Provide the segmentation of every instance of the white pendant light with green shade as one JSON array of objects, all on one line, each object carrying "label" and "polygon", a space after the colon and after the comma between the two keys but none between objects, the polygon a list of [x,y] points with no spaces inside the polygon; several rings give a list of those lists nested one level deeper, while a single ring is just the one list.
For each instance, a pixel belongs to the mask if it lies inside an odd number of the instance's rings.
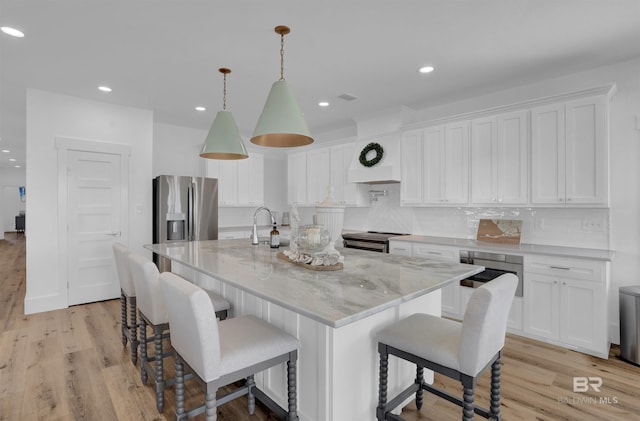
[{"label": "white pendant light with green shade", "polygon": [[218,71],[224,75],[223,110],[218,112],[212,124],[203,146],[200,156],[204,158],[223,160],[235,160],[248,158],[248,154],[241,137],[234,119],[232,113],[226,110],[226,76],[232,71],[227,68],[220,68]]},{"label": "white pendant light with green shade", "polygon": [[301,112],[294,95],[290,87],[284,78],[284,36],[290,32],[290,27],[280,25],[275,28],[275,32],[281,36],[281,78],[273,84],[262,112],[255,129],[251,142],[258,145],[272,147],[292,147],[308,145],[313,142],[310,132]]}]

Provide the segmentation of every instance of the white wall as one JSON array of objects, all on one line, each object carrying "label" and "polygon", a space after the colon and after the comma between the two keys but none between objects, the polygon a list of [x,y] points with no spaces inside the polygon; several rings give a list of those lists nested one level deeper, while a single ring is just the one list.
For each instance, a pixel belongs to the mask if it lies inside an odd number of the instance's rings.
[{"label": "white wall", "polygon": [[26,178],[28,189],[27,213],[29,229],[27,240],[27,291],[25,299],[25,314],[67,307],[67,280],[59,273],[58,256],[58,178],[56,137],[130,145],[131,150],[129,176],[129,246],[135,250],[142,252],[142,245],[151,242],[151,195],[153,116],[151,111],[119,106],[36,90],[27,89],[27,165]]}]

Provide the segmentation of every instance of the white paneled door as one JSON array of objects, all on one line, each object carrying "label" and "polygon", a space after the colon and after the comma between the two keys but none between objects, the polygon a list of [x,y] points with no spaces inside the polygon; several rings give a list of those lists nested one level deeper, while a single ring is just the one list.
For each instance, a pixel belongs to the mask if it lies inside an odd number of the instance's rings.
[{"label": "white paneled door", "polygon": [[112,250],[112,244],[117,241],[121,241],[123,219],[122,165],[122,157],[117,154],[72,150],[68,150],[67,157],[67,263],[68,287],[68,304],[72,305],[116,298],[120,295],[120,287],[115,268]]}]

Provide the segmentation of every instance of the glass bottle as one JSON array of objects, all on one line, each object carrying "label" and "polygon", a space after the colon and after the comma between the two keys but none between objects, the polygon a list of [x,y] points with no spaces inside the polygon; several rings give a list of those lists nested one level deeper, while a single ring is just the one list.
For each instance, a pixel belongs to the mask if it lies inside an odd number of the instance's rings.
[{"label": "glass bottle", "polygon": [[274,224],[272,229],[270,233],[270,247],[273,248],[279,248],[280,243],[279,236],[279,232],[276,227],[276,224]]}]

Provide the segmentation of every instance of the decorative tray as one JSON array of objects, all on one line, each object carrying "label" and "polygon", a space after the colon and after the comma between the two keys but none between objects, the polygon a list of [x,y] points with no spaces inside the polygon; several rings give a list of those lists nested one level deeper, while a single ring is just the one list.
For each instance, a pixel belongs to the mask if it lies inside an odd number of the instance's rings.
[{"label": "decorative tray", "polygon": [[316,266],[306,263],[299,262],[295,262],[291,260],[282,252],[278,252],[277,255],[278,258],[286,261],[297,266],[303,267],[310,270],[319,271],[334,271],[343,269],[343,263],[339,262],[333,265],[327,266]]}]

